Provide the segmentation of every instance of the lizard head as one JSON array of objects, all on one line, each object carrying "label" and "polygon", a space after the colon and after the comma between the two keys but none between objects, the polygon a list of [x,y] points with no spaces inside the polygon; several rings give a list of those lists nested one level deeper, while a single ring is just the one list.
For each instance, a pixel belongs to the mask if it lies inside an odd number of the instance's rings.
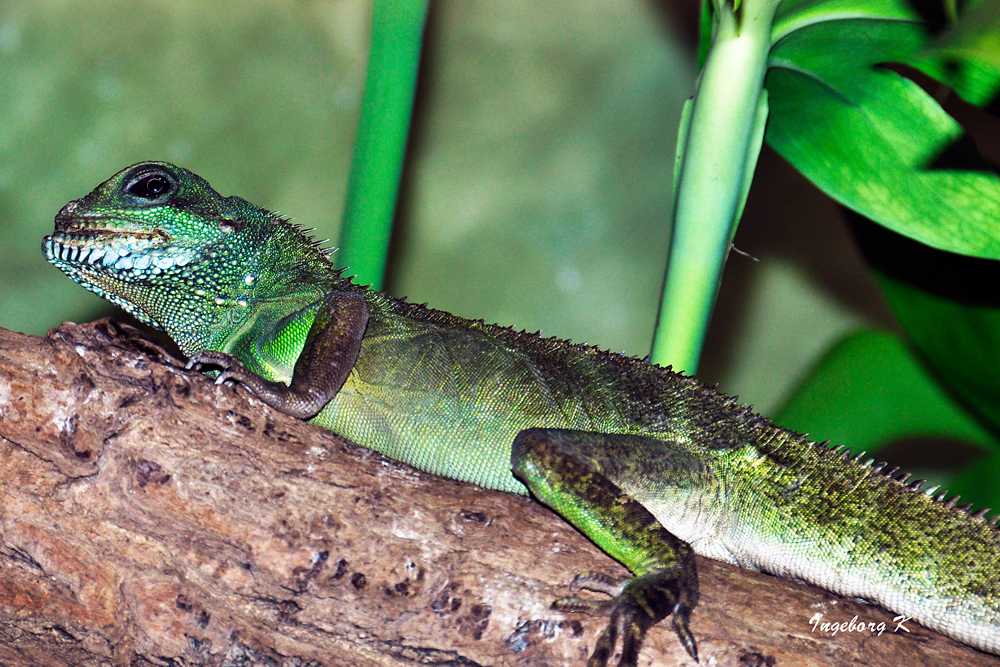
[{"label": "lizard head", "polygon": [[56,216],[54,233],[44,238],[41,249],[47,259],[81,285],[120,306],[151,326],[169,329],[167,318],[179,318],[178,307],[206,316],[207,306],[184,302],[178,295],[184,293],[188,302],[213,300],[221,308],[226,300],[237,301],[256,277],[248,266],[260,246],[259,240],[277,217],[237,197],[222,197],[203,179],[188,170],[163,162],[143,162],[122,170],[82,198],[69,202]]}]

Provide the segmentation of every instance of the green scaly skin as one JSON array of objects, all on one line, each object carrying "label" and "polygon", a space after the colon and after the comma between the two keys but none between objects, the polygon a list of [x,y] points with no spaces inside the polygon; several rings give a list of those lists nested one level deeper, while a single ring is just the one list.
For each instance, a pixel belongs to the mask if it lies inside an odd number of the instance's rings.
[{"label": "green scaly skin", "polygon": [[150,162],[127,168],[57,214],[54,234],[43,241],[44,256],[76,281],[167,333],[191,359],[189,365],[221,367],[218,381],[238,380],[271,405],[423,470],[514,493],[533,493],[636,575],[620,583],[592,573],[579,576],[573,586],[608,593],[611,600],[562,599],[556,608],[611,615],[588,665],[604,667],[622,636],[622,666],[634,666],[647,628],[669,615],[683,647],[698,656],[687,622],[699,596],[693,553],[813,583],[845,596],[863,597],[978,648],[1000,654],[1000,534],[991,522],[895,472],[785,431],[692,378],[621,355],[460,318],[356,286],[334,269],[326,254],[290,222],[238,198],[220,196],[199,176],[170,164]]}]

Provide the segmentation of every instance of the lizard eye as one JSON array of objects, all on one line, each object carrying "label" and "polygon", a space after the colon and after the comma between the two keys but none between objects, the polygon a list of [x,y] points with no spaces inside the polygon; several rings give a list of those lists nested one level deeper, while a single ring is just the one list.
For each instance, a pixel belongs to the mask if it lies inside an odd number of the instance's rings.
[{"label": "lizard eye", "polygon": [[173,183],[165,174],[153,172],[141,175],[128,184],[125,189],[126,192],[140,199],[151,201],[164,199],[173,190]]}]

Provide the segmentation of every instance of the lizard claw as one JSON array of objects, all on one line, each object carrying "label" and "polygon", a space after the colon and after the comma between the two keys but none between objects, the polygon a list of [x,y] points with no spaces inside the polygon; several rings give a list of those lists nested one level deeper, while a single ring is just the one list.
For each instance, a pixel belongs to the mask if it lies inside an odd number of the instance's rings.
[{"label": "lizard claw", "polygon": [[603,573],[595,571],[586,571],[578,574],[570,584],[570,589],[575,592],[581,590],[587,590],[604,594],[613,598],[619,596],[624,589],[625,585],[629,579],[616,579]]},{"label": "lizard claw", "polygon": [[230,379],[247,384],[246,378],[253,375],[246,366],[229,354],[222,352],[207,350],[195,354],[190,357],[186,365],[187,369],[201,369],[206,366],[214,366],[222,369],[215,380],[215,384],[221,384]]},{"label": "lizard claw", "polygon": [[225,368],[215,380],[215,385],[220,385],[231,379],[239,383],[246,373],[241,373],[241,368]]},{"label": "lizard claw", "polygon": [[243,364],[227,353],[210,350],[206,350],[192,355],[187,362],[185,367],[190,370],[195,369],[201,370],[204,366],[214,366],[222,369],[213,382],[217,385],[223,385],[228,379],[253,386],[253,375]]},{"label": "lizard claw", "polygon": [[200,368],[204,366],[217,366],[225,370],[236,367],[243,366],[235,358],[226,353],[210,350],[206,350],[191,355],[184,368],[189,369]]},{"label": "lizard claw", "polygon": [[577,576],[571,585],[572,590],[591,590],[612,596],[607,601],[574,597],[560,598],[553,603],[552,608],[560,611],[582,613],[610,617],[608,625],[598,640],[587,667],[606,667],[620,635],[622,639],[622,656],[617,667],[636,667],[640,650],[648,629],[667,616],[673,614],[672,626],[681,644],[693,659],[698,662],[696,644],[688,626],[690,615],[697,601],[697,589],[681,568],[669,568],[618,581],[600,573],[584,572]]}]

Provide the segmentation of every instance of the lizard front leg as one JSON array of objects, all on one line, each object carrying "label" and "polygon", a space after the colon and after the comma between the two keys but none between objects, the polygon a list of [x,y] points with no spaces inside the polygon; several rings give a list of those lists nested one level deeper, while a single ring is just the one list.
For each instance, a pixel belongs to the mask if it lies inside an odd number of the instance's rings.
[{"label": "lizard front leg", "polygon": [[668,615],[673,614],[672,626],[685,650],[697,661],[697,647],[688,627],[690,615],[699,597],[693,550],[689,545],[666,530],[644,506],[621,490],[605,473],[596,459],[585,455],[586,445],[599,445],[601,440],[615,437],[604,434],[554,429],[528,429],[517,434],[512,449],[512,472],[539,500],[553,509],[636,575],[622,582],[613,582],[607,576],[584,572],[573,581],[574,591],[583,588],[612,595],[612,600],[605,601],[565,598],[556,601],[552,607],[563,611],[593,613],[610,616],[608,626],[599,639],[587,667],[605,667],[614,650],[618,637],[622,636],[622,656],[618,667],[635,667],[640,649],[648,629]]},{"label": "lizard front leg", "polygon": [[216,380],[217,385],[229,379],[240,382],[266,403],[280,411],[300,419],[308,419],[319,413],[341,388],[357,359],[368,320],[368,308],[363,298],[355,292],[334,292],[324,298],[316,310],[303,347],[296,361],[290,384],[266,380],[250,370],[233,356],[219,351],[202,351],[192,356],[187,363],[187,369],[209,365],[221,367],[222,371]]}]

